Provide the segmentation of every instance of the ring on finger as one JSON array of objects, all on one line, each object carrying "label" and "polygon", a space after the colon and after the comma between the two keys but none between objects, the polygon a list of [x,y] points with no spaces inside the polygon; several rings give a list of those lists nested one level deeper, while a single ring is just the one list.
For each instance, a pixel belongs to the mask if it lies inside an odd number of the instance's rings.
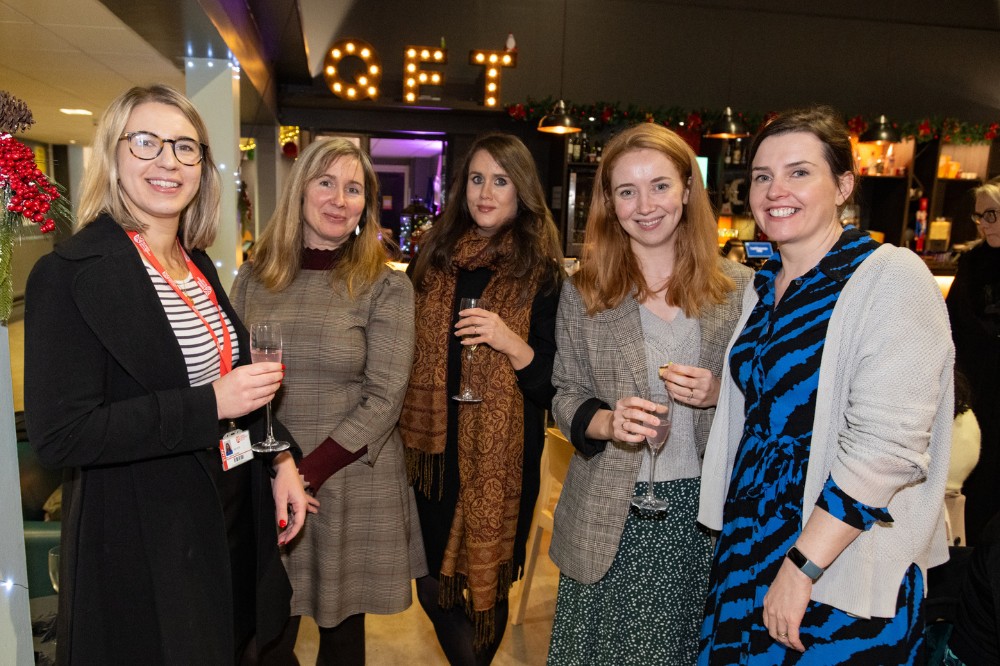
[{"label": "ring on finger", "polygon": [[777,635],[778,638],[782,639],[786,639],[788,638],[788,634],[784,632],[779,632]]},{"label": "ring on finger", "polygon": [[689,400],[693,399],[694,395],[694,389],[692,388],[690,388],[689,398],[688,398]]}]

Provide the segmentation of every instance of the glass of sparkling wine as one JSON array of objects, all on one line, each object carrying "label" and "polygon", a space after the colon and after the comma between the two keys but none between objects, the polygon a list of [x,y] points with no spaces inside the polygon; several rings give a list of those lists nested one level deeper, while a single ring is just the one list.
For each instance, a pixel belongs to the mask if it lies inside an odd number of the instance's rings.
[{"label": "glass of sparkling wine", "polygon": [[[265,321],[252,324],[250,332],[251,340],[251,358],[254,363],[263,362],[275,362],[280,363],[282,359],[282,335],[280,323],[276,322]],[[269,400],[266,406],[266,437],[264,441],[253,443],[251,447],[254,452],[263,453],[269,453],[283,451],[290,447],[289,443],[275,439],[272,426],[271,404]]]},{"label": "glass of sparkling wine", "polygon": [[54,590],[58,593],[59,589],[59,576],[60,554],[60,546],[55,546],[48,551],[48,572],[51,584]]},{"label": "glass of sparkling wine", "polygon": [[[478,403],[482,401],[482,397],[471,387],[472,362],[478,345],[469,345],[464,347],[461,373],[462,377],[460,392],[451,399],[459,402],[470,403]],[[459,310],[483,307],[482,299],[474,298],[461,298]],[[473,331],[467,335],[476,335]]]},{"label": "glass of sparkling wine", "polygon": [[646,427],[656,431],[655,436],[645,438],[651,454],[649,482],[646,495],[635,495],[631,501],[632,505],[639,509],[660,512],[666,511],[668,504],[666,500],[656,499],[654,491],[654,481],[656,461],[659,454],[670,435],[672,422],[672,414],[674,406],[673,400],[667,392],[656,392],[649,396],[650,400],[657,404],[657,408],[651,413],[659,419],[659,425],[642,424]]}]

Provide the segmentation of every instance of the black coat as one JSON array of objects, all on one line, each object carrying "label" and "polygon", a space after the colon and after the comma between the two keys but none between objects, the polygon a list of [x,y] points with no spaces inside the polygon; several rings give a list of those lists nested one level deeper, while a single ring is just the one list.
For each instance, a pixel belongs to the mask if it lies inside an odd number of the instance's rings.
[{"label": "black coat", "polygon": [[1000,400],[1000,248],[993,248],[983,242],[960,257],[956,276],[948,294],[947,301],[956,353],[956,368],[964,374],[972,391],[971,405],[981,428],[982,442],[979,462],[964,483],[963,490],[966,497],[965,521],[967,545],[977,546],[979,535],[989,520],[1000,511],[1000,488],[996,482],[1000,471],[1000,409],[996,406]]},{"label": "black coat", "polygon": [[[29,440],[46,466],[71,468],[64,486],[58,651],[59,663],[227,664],[235,659],[234,606],[262,643],[277,635],[287,618],[291,590],[279,558],[268,460],[260,458],[223,473],[217,448],[220,428],[213,386],[190,387],[182,353],[140,257],[124,231],[109,216],[102,216],[39,260],[27,283],[25,315],[25,404]],[[188,254],[210,282],[238,334],[241,364],[249,361],[248,336],[220,285],[214,265],[205,252],[193,251]],[[245,566],[246,589],[234,589],[229,544],[241,538],[247,549],[237,552],[232,561]],[[251,430],[255,441],[263,434],[258,413]]]}]

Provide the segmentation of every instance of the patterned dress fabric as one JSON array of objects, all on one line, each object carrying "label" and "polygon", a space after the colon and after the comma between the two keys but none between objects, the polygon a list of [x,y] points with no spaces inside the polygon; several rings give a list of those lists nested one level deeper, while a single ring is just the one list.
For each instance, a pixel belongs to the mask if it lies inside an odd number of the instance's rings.
[{"label": "patterned dress fabric", "polygon": [[406,480],[402,440],[395,426],[409,374],[413,342],[413,290],[405,274],[386,268],[371,287],[350,299],[342,285],[331,285],[329,270],[301,270],[289,288],[273,293],[253,278],[250,264],[243,265],[231,291],[234,304],[246,324],[266,320],[281,322],[284,339],[283,363],[288,367],[275,403],[274,414],[288,429],[306,456],[329,437],[352,453],[366,445],[367,453],[326,480],[315,495],[321,504],[319,513],[309,516],[299,536],[286,548],[282,558],[293,588],[291,615],[309,615],[322,627],[335,627],[354,613],[390,614],[403,611],[411,605],[411,579],[427,574],[414,496]]},{"label": "patterned dress fabric", "polygon": [[[745,396],[746,422],[724,511],[724,525],[716,547],[701,640],[700,664],[912,664],[922,648],[922,615],[923,581],[918,568],[912,565],[901,582],[895,618],[861,619],[824,604],[809,602],[799,633],[806,650],[802,655],[772,640],[762,622],[763,600],[788,551],[801,533],[803,493],[815,412],[820,363],[830,317],[843,287],[859,265],[878,245],[867,236],[849,226],[819,265],[791,283],[775,307],[775,279],[781,267],[780,257],[767,262],[754,280],[759,301],[731,351],[730,366],[733,379]],[[863,505],[843,493],[830,476],[816,505],[856,528],[866,530],[878,521],[892,522],[887,510]]]}]

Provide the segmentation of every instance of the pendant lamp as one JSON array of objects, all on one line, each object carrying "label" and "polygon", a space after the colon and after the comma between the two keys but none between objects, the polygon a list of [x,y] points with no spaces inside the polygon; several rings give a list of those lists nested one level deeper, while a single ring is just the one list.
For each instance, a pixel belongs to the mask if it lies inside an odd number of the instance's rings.
[{"label": "pendant lamp", "polygon": [[734,117],[731,107],[727,106],[723,115],[710,126],[708,131],[703,135],[707,138],[728,139],[744,138],[750,135],[745,125],[738,117]]},{"label": "pendant lamp", "polygon": [[564,100],[560,99],[554,106],[551,112],[543,117],[539,122],[537,129],[541,132],[557,134],[566,134],[579,132],[582,129],[576,125],[574,119],[566,113],[566,108]]},{"label": "pendant lamp", "polygon": [[553,107],[550,113],[542,117],[537,127],[538,131],[553,134],[567,134],[580,132],[581,128],[576,123],[575,119],[568,115],[563,97],[563,89],[566,45],[567,0],[563,0],[563,34],[562,39],[560,69],[559,100]]},{"label": "pendant lamp", "polygon": [[881,115],[877,124],[872,124],[868,128],[859,138],[859,143],[870,143],[880,145],[890,143],[898,143],[901,139],[899,133],[887,120],[886,115]]}]

